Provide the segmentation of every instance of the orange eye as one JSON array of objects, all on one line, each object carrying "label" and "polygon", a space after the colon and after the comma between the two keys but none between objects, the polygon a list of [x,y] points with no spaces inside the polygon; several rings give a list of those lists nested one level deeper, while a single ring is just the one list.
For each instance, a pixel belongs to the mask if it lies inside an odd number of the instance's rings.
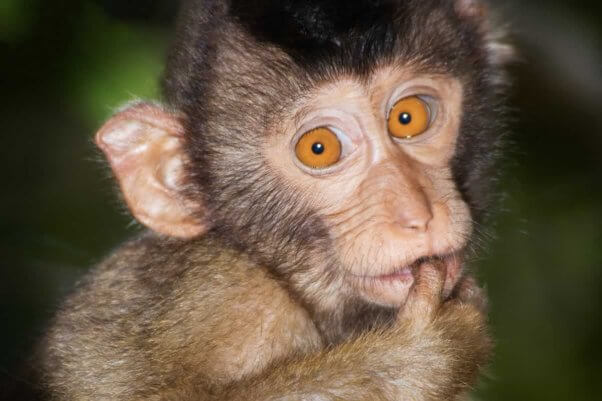
[{"label": "orange eye", "polygon": [[312,130],[306,133],[301,137],[296,145],[295,149],[297,157],[302,163],[309,167],[318,169],[332,166],[340,160],[342,151],[342,146],[336,134],[328,128],[321,127]]},{"label": "orange eye", "polygon": [[420,98],[413,96],[402,99],[395,104],[391,110],[388,121],[388,129],[390,134],[396,138],[409,139],[423,133],[428,129],[430,116],[428,107]]}]

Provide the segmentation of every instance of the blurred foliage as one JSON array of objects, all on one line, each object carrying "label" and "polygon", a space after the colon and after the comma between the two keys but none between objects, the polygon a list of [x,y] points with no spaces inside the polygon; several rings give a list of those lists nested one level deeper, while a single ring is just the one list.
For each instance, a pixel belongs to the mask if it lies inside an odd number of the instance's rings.
[{"label": "blurred foliage", "polygon": [[32,17],[31,10],[27,3],[20,0],[3,0],[2,4],[0,4],[0,40],[5,41],[16,41],[20,36],[25,34],[30,28]]},{"label": "blurred foliage", "polygon": [[[159,98],[158,86],[176,2],[170,1],[1,0],[0,5],[0,94],[3,148],[1,160],[3,183],[0,213],[0,323],[0,376],[18,383],[22,378],[18,369],[60,301],[84,271],[125,238],[136,232],[127,213],[122,213],[109,176],[90,141],[93,133],[117,106],[136,98]],[[600,319],[602,300],[602,112],[602,21],[599,2],[555,0],[542,5],[537,2],[505,3],[515,25],[522,61],[512,68],[516,83],[511,104],[518,110],[504,182],[505,209],[499,217],[497,235],[476,265],[483,282],[487,283],[492,305],[491,318],[498,342],[496,359],[478,395],[483,400],[556,400],[596,398],[602,370],[602,329]]]}]

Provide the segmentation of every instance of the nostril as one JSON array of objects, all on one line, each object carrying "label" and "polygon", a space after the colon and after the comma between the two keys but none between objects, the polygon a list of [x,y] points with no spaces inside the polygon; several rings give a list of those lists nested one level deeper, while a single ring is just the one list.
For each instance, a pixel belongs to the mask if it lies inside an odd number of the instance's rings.
[{"label": "nostril", "polygon": [[404,228],[405,228],[416,231],[425,232],[428,230],[428,221],[415,220],[417,221],[406,222],[406,224],[404,224]]}]

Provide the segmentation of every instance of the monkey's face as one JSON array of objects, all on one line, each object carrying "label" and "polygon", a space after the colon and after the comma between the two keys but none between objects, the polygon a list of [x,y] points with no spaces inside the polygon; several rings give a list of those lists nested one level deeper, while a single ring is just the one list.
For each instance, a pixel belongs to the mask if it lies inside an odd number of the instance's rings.
[{"label": "monkey's face", "polygon": [[186,144],[193,187],[190,198],[203,197],[217,233],[249,252],[275,272],[308,303],[319,304],[314,310],[332,310],[351,299],[396,309],[404,304],[418,264],[430,258],[442,259],[448,271],[445,289],[449,294],[460,277],[464,250],[469,246],[474,220],[479,221],[491,202],[491,172],[501,132],[498,118],[503,46],[488,44],[487,23],[469,1],[436,3],[384,2],[379,7],[365,3],[347,16],[323,1],[309,20],[316,30],[299,26],[298,13],[271,3],[266,15],[277,16],[273,24],[260,24],[262,12],[237,1],[241,9],[234,8],[235,23],[221,28],[222,35],[213,43],[211,57],[197,75],[179,77],[171,82],[176,90],[188,81],[195,97],[183,103],[188,120]]},{"label": "monkey's face", "polygon": [[458,136],[462,111],[462,86],[458,80],[442,76],[428,76],[412,73],[410,69],[388,67],[380,70],[368,80],[343,79],[321,85],[293,107],[281,126],[276,122],[263,150],[269,163],[295,191],[302,193],[329,233],[334,257],[343,276],[344,285],[352,287],[362,298],[382,305],[399,306],[404,303],[413,279],[413,270],[420,262],[430,258],[442,258],[447,266],[446,290],[450,292],[459,277],[461,255],[472,230],[469,208],[461,198],[453,178],[451,164]]}]

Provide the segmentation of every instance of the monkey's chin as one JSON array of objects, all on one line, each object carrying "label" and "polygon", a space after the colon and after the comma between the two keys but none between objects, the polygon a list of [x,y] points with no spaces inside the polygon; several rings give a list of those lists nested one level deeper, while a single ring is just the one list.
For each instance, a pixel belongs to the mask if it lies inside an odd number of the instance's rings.
[{"label": "monkey's chin", "polygon": [[[414,266],[407,266],[389,274],[378,276],[355,276],[353,285],[362,297],[370,302],[389,307],[402,307],[406,301],[415,279],[414,274],[423,262],[418,263]],[[443,297],[448,297],[461,277],[462,265],[462,259],[457,254],[446,256],[441,259],[445,266],[446,270],[446,274],[443,292]]]}]

